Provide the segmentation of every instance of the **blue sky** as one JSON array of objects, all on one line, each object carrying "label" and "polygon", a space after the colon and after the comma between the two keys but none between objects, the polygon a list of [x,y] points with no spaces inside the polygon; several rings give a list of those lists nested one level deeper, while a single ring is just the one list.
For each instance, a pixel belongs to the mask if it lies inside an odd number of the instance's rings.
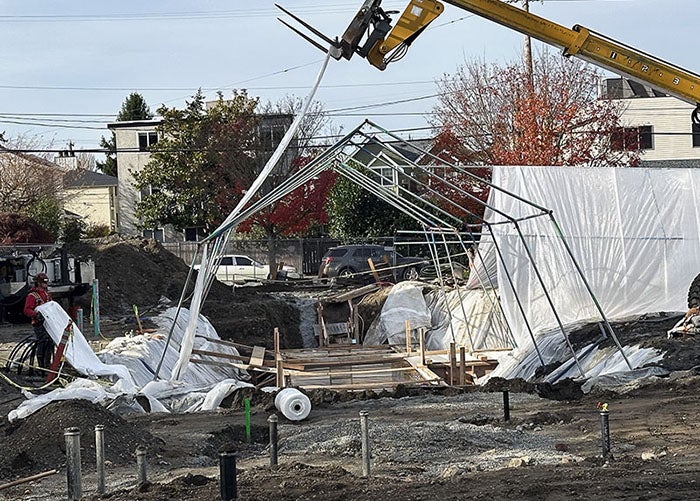
[{"label": "blue sky", "polygon": [[[61,148],[71,139],[78,149],[97,148],[107,122],[112,121],[125,97],[132,91],[141,92],[153,111],[161,105],[180,107],[200,86],[212,99],[218,89],[229,95],[233,88],[247,88],[250,94],[272,102],[288,94],[304,97],[314,80],[323,55],[279,23],[273,1],[263,0],[165,0],[108,2],[101,0],[0,0],[0,129],[9,138],[24,134],[43,144]],[[389,129],[426,128],[424,113],[431,111],[434,100],[418,98],[436,93],[435,80],[447,73],[453,73],[460,63],[475,58],[498,62],[512,61],[521,55],[524,36],[447,4],[445,13],[416,41],[406,57],[381,73],[356,56],[352,61],[331,61],[317,96],[328,111],[405,100],[409,102],[343,112],[332,119],[336,125],[351,129],[366,117]],[[579,24],[700,74],[694,35],[700,15],[700,0],[531,0],[531,11],[567,27]],[[361,4],[361,0],[277,0],[329,35],[340,35]],[[383,0],[384,10],[402,10],[405,0]],[[416,131],[413,137],[424,137],[426,132]]]}]

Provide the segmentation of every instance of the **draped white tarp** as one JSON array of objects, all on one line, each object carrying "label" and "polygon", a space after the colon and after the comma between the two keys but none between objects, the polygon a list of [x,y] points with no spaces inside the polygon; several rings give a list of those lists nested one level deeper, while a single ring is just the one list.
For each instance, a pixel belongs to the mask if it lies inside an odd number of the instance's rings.
[{"label": "draped white tarp", "polygon": [[[495,185],[553,211],[553,216],[599,303],[609,320],[658,311],[686,311],[688,286],[700,270],[700,169],[552,167],[509,167],[493,167],[493,181]],[[504,309],[519,346],[528,344],[529,335],[515,299],[516,293],[534,330],[540,332],[556,329],[558,324],[545,294],[545,288],[564,326],[580,320],[600,320],[600,315],[559,235],[557,225],[545,214],[518,222],[523,238],[512,223],[492,226],[504,260],[498,262],[498,282]],[[541,213],[538,209],[498,190],[491,190],[490,205],[511,217],[523,218]],[[486,216],[491,223],[500,223],[508,219],[489,210]],[[506,281],[504,268],[512,275],[516,291]],[[528,257],[528,249],[540,274],[543,287]]]},{"label": "draped white tarp", "polygon": [[[329,49],[309,93],[306,97],[300,113],[296,117],[258,176],[246,191],[234,210],[230,213],[222,224],[212,233],[217,237],[212,239],[211,248],[209,242],[204,245],[201,263],[189,309],[198,314],[207,294],[220,259],[235,225],[236,218],[257,193],[265,181],[277,165],[279,161],[296,134],[320,85],[328,65],[330,54]],[[184,377],[189,366],[189,361],[194,344],[194,338],[197,327],[197,315],[193,315],[181,342],[179,357],[171,372],[171,381],[178,381]]]}]

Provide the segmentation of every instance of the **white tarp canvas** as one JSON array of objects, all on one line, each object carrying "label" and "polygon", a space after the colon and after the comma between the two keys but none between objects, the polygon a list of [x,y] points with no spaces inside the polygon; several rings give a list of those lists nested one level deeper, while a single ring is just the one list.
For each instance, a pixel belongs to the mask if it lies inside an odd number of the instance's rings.
[{"label": "white tarp canvas", "polygon": [[[59,400],[82,399],[111,406],[113,402],[128,401],[132,411],[149,412],[190,412],[215,409],[226,396],[240,388],[253,386],[242,380],[250,378],[243,370],[220,365],[190,364],[184,373],[181,381],[154,380],[155,369],[165,347],[165,341],[177,308],[171,308],[152,319],[158,326],[156,332],[140,335],[115,338],[101,353],[95,354],[81,332],[75,327],[65,347],[66,361],[85,377],[111,376],[117,381],[112,386],[107,386],[97,381],[79,378],[64,387],[39,396],[25,391],[27,399],[7,415],[10,421],[24,418],[53,401]],[[206,318],[199,315],[192,346],[196,349],[234,355],[239,355],[234,347],[214,343],[220,338]],[[181,309],[173,330],[172,340],[165,353],[161,374],[168,375],[177,361],[182,337],[188,324],[190,315],[188,309]],[[47,330],[55,342],[59,342],[70,319],[63,309],[55,302],[49,302],[37,308],[44,316]],[[146,410],[138,402],[141,396],[148,402]]]},{"label": "white tarp canvas", "polygon": [[[700,269],[700,169],[683,169],[547,167],[494,167],[493,184],[551,210],[571,251],[608,319],[619,319],[655,311],[686,311],[688,286]],[[544,292],[545,287],[562,323],[566,326],[578,321],[601,320],[597,308],[558,234],[557,227],[547,215],[520,221],[521,236],[512,223],[492,226],[505,262],[498,262],[498,282],[505,312],[519,346],[532,351],[532,344],[515,299],[517,294],[536,335],[551,332],[558,324]],[[514,218],[524,218],[537,214],[538,210],[507,194],[492,190],[490,204]],[[518,364],[503,363],[493,375],[515,376],[513,365],[522,365],[524,353],[515,353]],[[544,288],[528,258],[526,245],[538,269]],[[562,337],[558,343],[537,343],[543,351],[549,346],[561,346],[564,342]],[[503,217],[490,212],[486,216],[490,222],[504,221]],[[516,289],[515,293],[506,280],[504,269],[509,271]]]}]

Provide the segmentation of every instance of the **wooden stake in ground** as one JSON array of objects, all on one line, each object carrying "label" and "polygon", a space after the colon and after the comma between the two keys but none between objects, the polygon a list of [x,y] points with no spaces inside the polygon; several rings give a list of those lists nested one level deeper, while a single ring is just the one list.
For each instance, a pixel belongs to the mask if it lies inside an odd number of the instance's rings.
[{"label": "wooden stake in ground", "polygon": [[279,389],[284,387],[284,379],[283,364],[281,355],[280,350],[280,345],[279,330],[276,326],[274,329],[274,344],[276,367],[276,385]]},{"label": "wooden stake in ground", "polygon": [[466,360],[465,361],[466,355],[466,351],[464,346],[460,346],[459,351],[460,355],[459,366],[459,380],[458,382],[460,386],[464,386],[465,384]]},{"label": "wooden stake in ground", "polygon": [[0,485],[0,490],[2,490],[14,486],[40,479],[58,473],[59,471],[58,469],[54,469],[28,477],[22,478]]},{"label": "wooden stake in ground", "polygon": [[406,351],[409,355],[410,354],[412,350],[411,331],[411,327],[410,320],[406,320],[405,322],[406,336]]}]

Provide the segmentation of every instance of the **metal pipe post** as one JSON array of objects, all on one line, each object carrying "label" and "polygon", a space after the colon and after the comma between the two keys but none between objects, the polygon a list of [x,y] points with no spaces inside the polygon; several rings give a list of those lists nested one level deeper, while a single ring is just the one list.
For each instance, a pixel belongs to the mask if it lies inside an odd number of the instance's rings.
[{"label": "metal pipe post", "polygon": [[606,409],[600,412],[601,427],[602,449],[602,454],[603,458],[607,458],[610,452],[610,441],[609,418],[609,413]]},{"label": "metal pipe post", "polygon": [[82,496],[81,473],[80,438],[80,429],[76,427],[65,428],[64,433],[66,444],[67,468],[67,481],[68,501],[78,500]]},{"label": "metal pipe post", "polygon": [[105,471],[104,440],[104,425],[95,425],[95,432],[96,456],[97,491],[100,495],[105,493]]},{"label": "metal pipe post", "polygon": [[139,485],[147,484],[147,460],[146,456],[147,452],[146,448],[142,446],[138,446],[136,450],[138,480]]},{"label": "metal pipe post", "polygon": [[269,433],[270,455],[270,466],[274,466],[278,465],[278,417],[275,413],[268,418],[269,426]]},{"label": "metal pipe post", "polygon": [[94,333],[96,337],[100,335],[100,324],[99,326],[100,318],[99,295],[99,280],[95,278],[93,281],[93,309],[92,313],[93,317]]},{"label": "metal pipe post", "polygon": [[506,422],[510,420],[510,414],[509,395],[509,391],[507,390],[503,390],[503,403],[504,421],[507,421]]},{"label": "metal pipe post", "polygon": [[77,325],[82,334],[83,332],[84,316],[83,309],[79,307],[76,311],[76,325]]},{"label": "metal pipe post", "polygon": [[229,501],[237,499],[237,482],[236,478],[237,474],[236,469],[236,457],[234,453],[230,452],[223,452],[219,454],[220,462],[220,495],[222,501]]},{"label": "metal pipe post", "polygon": [[370,449],[368,427],[368,412],[364,410],[359,412],[360,416],[362,452],[362,468],[363,476],[368,477],[370,476]]}]

